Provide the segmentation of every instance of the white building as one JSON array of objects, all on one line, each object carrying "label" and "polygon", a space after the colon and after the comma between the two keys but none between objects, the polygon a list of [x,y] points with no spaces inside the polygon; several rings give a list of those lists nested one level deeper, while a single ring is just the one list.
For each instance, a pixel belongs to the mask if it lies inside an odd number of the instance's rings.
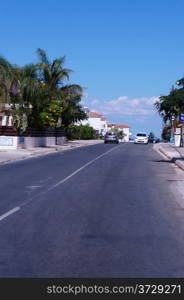
[{"label": "white building", "polygon": [[101,114],[94,112],[92,112],[88,111],[87,113],[88,119],[80,121],[80,124],[84,125],[88,125],[87,124],[92,127],[100,134],[104,135],[107,131],[108,130],[107,125],[107,119]]},{"label": "white building", "polygon": [[130,127],[128,125],[120,124],[115,124],[109,123],[107,124],[108,128],[108,131],[112,131],[113,129],[117,129],[119,131],[123,131],[123,132],[125,135],[123,139],[126,142],[130,141],[129,140],[130,134],[131,136]]},{"label": "white building", "polygon": [[81,122],[77,122],[77,125],[81,124],[82,125],[88,125],[94,128],[99,134],[103,135],[107,134],[105,133],[113,130],[111,129],[115,129],[119,131],[123,131],[125,135],[123,139],[126,142],[128,142],[131,134],[130,131],[130,127],[127,125],[120,124],[116,124],[108,123],[107,119],[101,114],[91,111],[86,107],[84,107],[84,110],[88,117],[88,119],[84,120],[79,121]]}]

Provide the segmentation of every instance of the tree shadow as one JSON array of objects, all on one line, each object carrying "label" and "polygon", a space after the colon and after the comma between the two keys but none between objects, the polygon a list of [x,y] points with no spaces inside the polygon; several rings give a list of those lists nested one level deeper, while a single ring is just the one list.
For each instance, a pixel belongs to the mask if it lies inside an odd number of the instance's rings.
[{"label": "tree shadow", "polygon": [[167,160],[161,159],[159,160],[150,160],[151,162],[162,163],[173,163],[172,160]]},{"label": "tree shadow", "polygon": [[177,157],[173,157],[173,158],[169,160],[170,159],[166,159],[154,160],[150,160],[153,162],[157,162],[157,163],[161,162],[166,163],[175,163],[177,161],[183,161],[184,163],[184,159],[182,158]]}]

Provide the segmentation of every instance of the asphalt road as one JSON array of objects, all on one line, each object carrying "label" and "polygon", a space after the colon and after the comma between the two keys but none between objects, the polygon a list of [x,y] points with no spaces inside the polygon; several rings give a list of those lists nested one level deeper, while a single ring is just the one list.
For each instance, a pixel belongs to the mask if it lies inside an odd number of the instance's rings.
[{"label": "asphalt road", "polygon": [[135,145],[131,143],[110,145],[101,144],[49,155],[44,157],[33,158],[11,164],[0,166],[0,277],[184,277],[184,208],[182,201],[173,189],[173,185],[184,178],[178,177],[175,169],[158,154],[153,149],[153,145]]}]

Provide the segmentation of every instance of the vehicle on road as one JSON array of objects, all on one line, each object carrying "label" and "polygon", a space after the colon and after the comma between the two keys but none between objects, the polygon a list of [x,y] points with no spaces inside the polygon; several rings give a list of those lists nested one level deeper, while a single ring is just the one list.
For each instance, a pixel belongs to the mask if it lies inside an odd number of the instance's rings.
[{"label": "vehicle on road", "polygon": [[139,132],[139,134],[138,132],[134,140],[134,144],[148,144],[148,135],[147,134],[143,132]]},{"label": "vehicle on road", "polygon": [[148,143],[159,143],[160,141],[160,139],[156,137],[150,136],[148,138]]},{"label": "vehicle on road", "polygon": [[114,143],[118,144],[119,143],[119,139],[116,133],[112,132],[108,132],[108,134],[107,132],[104,138],[104,142],[105,144],[108,143]]}]

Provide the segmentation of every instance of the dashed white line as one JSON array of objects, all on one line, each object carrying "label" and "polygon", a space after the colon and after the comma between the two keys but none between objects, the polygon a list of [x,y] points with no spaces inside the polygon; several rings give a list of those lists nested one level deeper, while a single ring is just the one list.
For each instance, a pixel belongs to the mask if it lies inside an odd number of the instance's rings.
[{"label": "dashed white line", "polygon": [[16,207],[12,209],[0,216],[0,221],[1,221],[10,215],[20,210],[20,207]]},{"label": "dashed white line", "polygon": [[81,171],[85,168],[93,163],[104,156],[109,153],[115,149],[116,149],[120,146],[115,146],[117,147],[114,147],[102,154],[98,156],[94,159],[90,161],[72,173],[68,176],[61,180],[55,184],[51,186],[51,187],[44,191],[39,193],[33,197],[28,201],[23,202],[23,203],[16,207],[12,209],[0,216],[0,221],[1,221],[9,216],[14,213],[20,210],[21,208],[22,207],[31,202],[36,198],[52,190],[58,186],[62,184],[67,181]]},{"label": "dashed white line", "polygon": [[74,176],[85,168],[93,163],[97,160],[104,156],[115,149],[116,148],[118,147],[115,147],[107,151],[101,155],[90,161],[78,169],[62,180],[58,182],[49,188],[46,192],[47,192],[55,188],[61,184],[65,182]]}]

